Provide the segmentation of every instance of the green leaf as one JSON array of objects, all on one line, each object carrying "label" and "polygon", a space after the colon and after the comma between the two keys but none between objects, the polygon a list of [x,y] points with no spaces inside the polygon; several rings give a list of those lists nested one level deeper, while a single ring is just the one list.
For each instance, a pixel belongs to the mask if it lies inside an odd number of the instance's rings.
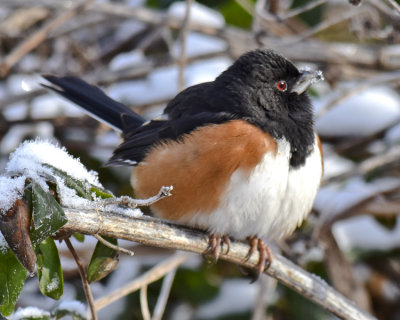
[{"label": "green leaf", "polygon": [[73,233],[73,237],[78,241],[82,243],[82,241],[83,243],[85,239],[85,235],[77,233]]},{"label": "green leaf", "polygon": [[37,249],[37,270],[39,281],[39,287],[42,294],[57,300],[62,296],[63,292],[63,275],[59,256],[57,248],[55,243],[53,239],[49,238],[41,242]]},{"label": "green leaf", "polygon": [[0,250],[0,314],[7,316],[13,312],[15,304],[25,282],[27,273],[25,269],[18,260],[12,251],[9,249],[7,250]]},{"label": "green leaf", "polygon": [[39,184],[32,182],[32,188],[33,224],[31,228],[31,238],[35,247],[42,241],[46,239],[53,234],[67,222],[67,219],[62,208],[61,207],[50,193],[43,190]]},{"label": "green leaf", "polygon": [[91,194],[94,193],[95,193],[96,197],[99,197],[103,199],[111,198],[115,197],[114,196],[105,190],[102,190],[96,187],[93,186],[90,188]]},{"label": "green leaf", "polygon": [[88,182],[79,180],[72,177],[65,172],[52,166],[46,165],[51,168],[54,174],[62,178],[63,179],[66,186],[76,191],[77,195],[83,198],[87,199],[92,200],[91,191]]},{"label": "green leaf", "polygon": [[[117,267],[118,263],[118,252],[106,246],[102,243],[98,241],[92,256],[90,263],[88,267],[87,276],[89,283],[100,280],[106,276],[110,273]],[[117,239],[112,238],[108,237],[103,237],[104,239],[113,244],[116,245],[118,244]]]}]

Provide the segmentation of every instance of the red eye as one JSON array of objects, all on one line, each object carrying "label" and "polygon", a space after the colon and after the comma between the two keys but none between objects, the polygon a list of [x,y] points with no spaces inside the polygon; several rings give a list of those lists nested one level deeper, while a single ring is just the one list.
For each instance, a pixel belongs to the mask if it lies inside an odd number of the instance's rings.
[{"label": "red eye", "polygon": [[285,92],[287,89],[287,85],[286,81],[282,80],[278,82],[277,82],[276,86],[278,90],[283,91],[281,92]]}]

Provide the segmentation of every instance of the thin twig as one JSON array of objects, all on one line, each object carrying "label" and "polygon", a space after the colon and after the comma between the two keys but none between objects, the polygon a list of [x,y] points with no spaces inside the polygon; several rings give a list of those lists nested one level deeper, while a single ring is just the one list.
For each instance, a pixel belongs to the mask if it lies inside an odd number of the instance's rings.
[{"label": "thin twig", "polygon": [[115,301],[139,289],[145,285],[147,285],[161,278],[170,271],[175,269],[184,262],[191,256],[186,253],[178,252],[168,259],[163,261],[140,276],[124,286],[95,301],[95,305],[97,310],[99,310],[105,307]]},{"label": "thin twig", "polygon": [[[357,9],[353,9],[353,10],[348,11],[338,15],[336,15],[331,18],[325,20],[315,26],[300,34],[296,37],[295,41],[300,41],[310,37],[315,34],[335,25],[342,22],[350,19],[357,15],[361,14],[362,10]],[[294,40],[290,40],[290,42],[292,41]]]},{"label": "thin twig", "polygon": [[151,316],[148,305],[147,292],[147,284],[145,284],[141,287],[140,292],[140,301],[142,316],[144,320],[151,320]]},{"label": "thin twig", "polygon": [[327,2],[329,0],[315,0],[317,1],[310,2],[305,5],[294,9],[287,13],[283,15],[279,15],[279,19],[283,21],[289,19],[306,12],[311,10],[318,6],[319,6]]},{"label": "thin twig", "polygon": [[400,6],[396,1],[392,0],[386,0],[399,14],[400,12]]},{"label": "thin twig", "polygon": [[19,45],[5,58],[3,63],[0,66],[0,76],[6,76],[11,68],[21,59],[28,53],[34,49],[47,38],[48,34],[53,30],[57,28],[68,21],[73,17],[85,6],[94,0],[86,0],[85,2],[79,3],[69,10],[60,14],[54,19],[49,22],[31,36],[25,40]]},{"label": "thin twig", "polygon": [[176,268],[172,270],[164,277],[160,292],[155,308],[154,308],[152,320],[161,320],[170,294],[171,289],[175,276],[176,272]]},{"label": "thin twig", "polygon": [[91,291],[90,286],[87,279],[86,272],[76,252],[69,239],[68,238],[64,239],[64,240],[74,259],[77,265],[78,269],[83,285],[86,296],[90,308],[92,319],[93,320],[98,320],[96,310],[94,303],[93,297]]},{"label": "thin twig", "polygon": [[254,5],[251,1],[245,0],[235,0],[236,3],[250,15],[253,16],[254,12]]},{"label": "thin twig", "polygon": [[130,250],[120,247],[111,243],[99,235],[97,234],[92,235],[99,241],[105,245],[106,246],[116,251],[127,254],[127,255],[134,256],[134,252]]},{"label": "thin twig", "polygon": [[180,37],[180,45],[181,43],[180,51],[180,55],[178,61],[179,68],[178,83],[179,91],[183,90],[185,86],[185,67],[187,62],[186,59],[186,52],[187,36],[189,31],[190,25],[190,18],[191,8],[193,1],[194,0],[186,0],[186,7],[184,19],[182,23],[182,27]]},{"label": "thin twig", "polygon": [[[66,232],[77,232],[87,234],[98,233],[102,235],[129,240],[152,246],[189,251],[203,254],[209,246],[209,236],[202,231],[158,219],[147,217],[134,218],[115,213],[104,213],[100,227],[97,211],[81,210],[63,208],[69,222],[62,229]],[[376,319],[357,307],[353,303],[322,280],[310,274],[275,252],[274,256],[268,269],[264,272],[326,309],[330,311],[341,318],[359,320]],[[219,258],[249,268],[255,268],[259,261],[259,252],[254,253],[250,258],[246,260],[250,247],[246,242],[231,241],[229,254],[223,253]],[[124,288],[120,288],[112,299],[120,297],[125,295]],[[133,286],[137,289],[142,286],[142,282],[148,280],[143,278]],[[96,302],[97,307],[101,304]]]}]

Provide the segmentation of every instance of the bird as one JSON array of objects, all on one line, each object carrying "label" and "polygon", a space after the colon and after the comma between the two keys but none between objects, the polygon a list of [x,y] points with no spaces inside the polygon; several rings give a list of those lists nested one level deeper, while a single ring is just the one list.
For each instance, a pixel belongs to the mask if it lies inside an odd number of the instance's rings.
[{"label": "bird", "polygon": [[209,235],[209,247],[207,252],[217,259],[221,251],[221,247],[226,244],[229,252],[230,238],[249,241],[251,245],[248,256],[259,250],[259,261],[256,268],[258,275],[262,273],[272,260],[272,254],[266,241],[277,240],[288,236],[298,227],[311,211],[323,174],[323,154],[320,140],[314,129],[314,117],[312,103],[307,91],[310,86],[323,78],[322,71],[299,70],[293,63],[278,52],[268,49],[256,49],[243,54],[214,80],[189,87],[177,94],[166,106],[161,116],[148,121],[126,106],[108,97],[101,89],[73,76],[42,75],[51,84],[45,86],[80,106],[92,115],[122,133],[123,142],[116,148],[106,165],[111,166],[125,165],[133,167],[131,181],[136,197],[147,198],[157,193],[161,186],[173,186],[172,196],[163,199],[151,205],[151,211],[158,217],[206,230]]}]

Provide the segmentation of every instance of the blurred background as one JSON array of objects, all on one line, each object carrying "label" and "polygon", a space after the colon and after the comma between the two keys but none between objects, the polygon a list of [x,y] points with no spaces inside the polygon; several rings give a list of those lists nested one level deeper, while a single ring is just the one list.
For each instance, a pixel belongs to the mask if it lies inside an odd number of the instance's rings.
[{"label": "blurred background", "polygon": [[[82,161],[88,168],[99,172],[100,182],[117,196],[133,194],[129,183],[130,169],[101,167],[121,140],[115,132],[87,116],[78,108],[40,86],[45,81],[40,74],[75,75],[101,87],[113,98],[126,104],[148,119],[158,115],[169,100],[185,87],[212,80],[244,52],[259,47],[276,49],[301,67],[320,68],[326,79],[311,89],[316,116],[315,126],[323,142],[325,165],[323,183],[310,217],[292,237],[274,246],[290,259],[325,280],[364,309],[385,320],[400,320],[400,184],[400,44],[400,3],[395,0],[217,0],[192,1],[154,0],[79,1],[37,0],[1,0],[0,13],[0,173],[4,170],[9,155],[23,140],[40,138],[56,142]],[[195,255],[176,271],[163,319],[336,319],[332,315],[265,275],[254,284],[236,266],[220,261],[215,265]],[[168,251],[122,242],[124,246],[134,249],[135,257],[121,257],[119,267],[105,279],[91,285],[96,299],[124,285],[173,253]],[[134,293],[99,311],[99,319],[143,319],[138,292]],[[65,279],[65,292],[60,301],[78,300],[85,301],[79,274],[64,245],[60,245]],[[36,277],[26,283],[18,303],[19,307],[34,306],[48,310],[61,303],[40,295]],[[83,243],[74,242],[81,258],[88,263],[96,241],[87,236]],[[153,311],[162,283],[162,279],[148,286],[148,307]]]}]

